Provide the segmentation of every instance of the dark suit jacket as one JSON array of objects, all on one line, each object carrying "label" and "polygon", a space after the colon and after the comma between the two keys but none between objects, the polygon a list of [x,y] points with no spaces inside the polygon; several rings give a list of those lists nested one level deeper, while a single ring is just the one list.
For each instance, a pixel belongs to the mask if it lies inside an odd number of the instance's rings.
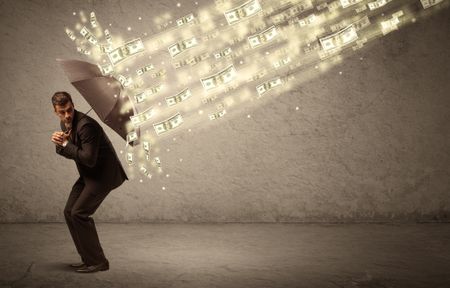
[{"label": "dark suit jacket", "polygon": [[[56,152],[61,155],[69,159],[73,159],[76,163],[80,176],[86,182],[95,182],[111,190],[121,185],[128,178],[109,139],[97,121],[83,113],[75,110],[71,134],[69,141],[65,147],[56,144]],[[63,131],[67,130],[64,124],[61,120],[60,124]]]}]

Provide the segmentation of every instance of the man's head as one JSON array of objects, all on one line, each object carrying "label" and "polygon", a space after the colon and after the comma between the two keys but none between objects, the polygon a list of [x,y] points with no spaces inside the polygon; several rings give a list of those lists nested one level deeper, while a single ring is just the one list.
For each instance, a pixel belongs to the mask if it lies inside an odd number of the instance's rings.
[{"label": "man's head", "polygon": [[62,121],[65,123],[66,127],[71,127],[74,116],[74,105],[70,94],[64,91],[60,91],[62,92],[56,92],[52,97],[52,102],[55,112],[55,113],[60,119]]}]

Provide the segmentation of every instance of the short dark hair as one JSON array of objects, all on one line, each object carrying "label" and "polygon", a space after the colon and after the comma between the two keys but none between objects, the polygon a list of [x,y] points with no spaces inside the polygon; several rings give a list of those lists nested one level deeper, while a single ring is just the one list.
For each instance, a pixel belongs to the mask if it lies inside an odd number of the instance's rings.
[{"label": "short dark hair", "polygon": [[62,91],[57,91],[59,92],[55,92],[51,100],[54,107],[57,105],[58,105],[62,106],[67,104],[70,100],[73,106],[73,102],[71,96],[68,92]]}]

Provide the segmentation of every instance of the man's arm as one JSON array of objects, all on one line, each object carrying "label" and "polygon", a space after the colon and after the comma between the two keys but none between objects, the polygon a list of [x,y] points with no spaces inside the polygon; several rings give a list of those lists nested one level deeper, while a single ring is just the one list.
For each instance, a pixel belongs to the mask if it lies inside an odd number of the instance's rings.
[{"label": "man's arm", "polygon": [[69,159],[72,159],[86,166],[91,167],[95,166],[98,157],[98,153],[100,142],[101,131],[99,126],[98,126],[93,123],[85,123],[81,128],[79,132],[79,138],[81,142],[81,148],[72,143],[73,142],[68,141],[65,147],[60,145],[56,145],[56,152],[61,155]]}]

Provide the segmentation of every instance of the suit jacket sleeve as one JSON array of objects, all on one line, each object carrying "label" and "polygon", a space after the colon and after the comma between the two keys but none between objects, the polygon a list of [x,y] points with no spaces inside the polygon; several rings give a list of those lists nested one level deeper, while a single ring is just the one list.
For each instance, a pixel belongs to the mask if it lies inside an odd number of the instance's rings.
[{"label": "suit jacket sleeve", "polygon": [[56,150],[57,153],[69,159],[72,159],[81,164],[90,167],[94,167],[97,161],[100,142],[101,132],[98,126],[93,123],[87,123],[82,126],[78,132],[79,135],[80,147],[76,145],[69,141],[65,147],[57,145]]}]

